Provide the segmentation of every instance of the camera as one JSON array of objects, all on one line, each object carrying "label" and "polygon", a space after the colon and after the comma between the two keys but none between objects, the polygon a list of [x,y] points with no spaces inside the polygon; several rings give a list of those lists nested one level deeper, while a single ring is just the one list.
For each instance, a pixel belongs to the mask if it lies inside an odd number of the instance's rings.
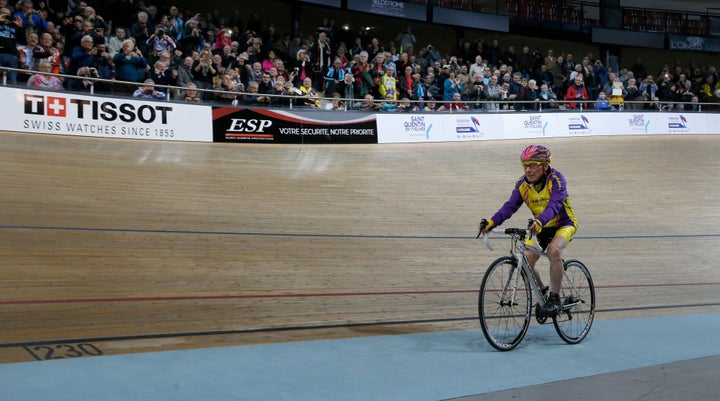
[{"label": "camera", "polygon": [[158,28],[157,33],[160,36],[164,36],[164,34],[165,34],[163,29],[159,29]]}]

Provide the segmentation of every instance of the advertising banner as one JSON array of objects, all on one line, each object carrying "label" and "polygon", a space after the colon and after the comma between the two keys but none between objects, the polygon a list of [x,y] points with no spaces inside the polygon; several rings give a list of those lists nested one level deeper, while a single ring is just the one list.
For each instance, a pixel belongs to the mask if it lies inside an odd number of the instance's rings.
[{"label": "advertising banner", "polygon": [[396,114],[378,114],[378,143],[428,142],[450,142],[495,139],[502,139],[503,127],[503,120],[498,114],[448,113],[400,113]]},{"label": "advertising banner", "polygon": [[502,114],[502,118],[504,122],[504,139],[513,139],[536,138],[549,136],[558,131],[557,113],[510,113]]},{"label": "advertising banner", "polygon": [[377,129],[375,115],[361,112],[313,111],[293,112],[285,110],[255,108],[251,109],[224,107],[219,107],[212,110],[214,142],[263,142],[307,144],[336,143],[377,143]]},{"label": "advertising banner", "polygon": [[211,107],[161,101],[141,101],[128,98],[113,98],[97,96],[87,96],[74,93],[33,91],[9,88],[0,88],[0,107],[4,112],[2,129],[11,131],[52,134],[131,139],[188,141],[212,142],[212,133],[210,123]]}]

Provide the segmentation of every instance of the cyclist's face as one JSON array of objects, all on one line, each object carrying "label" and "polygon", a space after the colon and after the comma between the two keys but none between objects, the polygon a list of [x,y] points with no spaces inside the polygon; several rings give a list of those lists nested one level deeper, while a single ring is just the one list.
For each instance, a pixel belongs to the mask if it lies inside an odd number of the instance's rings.
[{"label": "cyclist's face", "polygon": [[543,163],[533,162],[527,162],[522,164],[527,181],[533,184],[537,183],[543,175],[545,170]]}]

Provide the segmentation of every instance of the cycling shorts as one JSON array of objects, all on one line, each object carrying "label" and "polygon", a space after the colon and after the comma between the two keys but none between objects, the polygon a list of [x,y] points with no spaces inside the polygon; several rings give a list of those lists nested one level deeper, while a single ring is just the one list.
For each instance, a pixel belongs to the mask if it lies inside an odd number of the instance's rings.
[{"label": "cycling shorts", "polygon": [[[563,226],[561,227],[552,227],[544,228],[541,232],[536,235],[536,240],[542,249],[545,250],[550,243],[554,237],[559,236],[564,237],[569,244],[577,230],[577,226]],[[531,240],[527,240],[527,244],[532,246]]]}]

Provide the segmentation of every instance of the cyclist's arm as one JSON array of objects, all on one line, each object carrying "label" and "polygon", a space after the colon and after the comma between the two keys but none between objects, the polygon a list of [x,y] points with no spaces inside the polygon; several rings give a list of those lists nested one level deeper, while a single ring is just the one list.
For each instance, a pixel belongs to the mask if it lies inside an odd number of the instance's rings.
[{"label": "cyclist's arm", "polygon": [[515,186],[509,198],[497,212],[492,217],[489,221],[491,228],[499,226],[506,220],[510,218],[520,207],[524,203],[520,193],[519,188],[523,181],[522,177]]},{"label": "cyclist's arm", "polygon": [[559,215],[564,206],[564,201],[567,196],[567,192],[565,179],[560,173],[553,171],[550,176],[550,181],[551,189],[550,198],[546,207],[536,218],[543,226],[545,225]]}]

